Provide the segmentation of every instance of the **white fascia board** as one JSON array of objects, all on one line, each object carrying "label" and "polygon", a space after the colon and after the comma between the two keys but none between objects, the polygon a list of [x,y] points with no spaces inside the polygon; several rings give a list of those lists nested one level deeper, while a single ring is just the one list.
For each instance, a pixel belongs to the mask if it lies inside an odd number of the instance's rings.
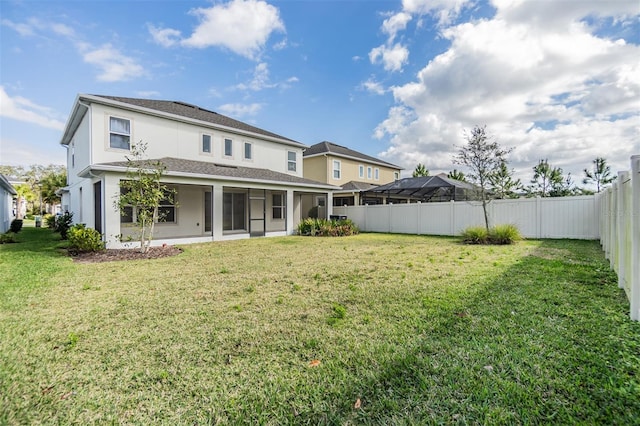
[{"label": "white fascia board", "polygon": [[[65,127],[60,143],[62,145],[69,145],[74,134],[77,128],[82,121],[89,108],[81,102],[81,96],[77,95],[75,100],[66,123]],[[84,112],[80,113],[80,108],[84,108]]]},{"label": "white fascia board", "polygon": [[311,158],[321,156],[330,156],[354,160],[362,163],[376,165],[388,168],[396,169],[399,171],[405,170],[400,167],[389,163],[384,163],[370,160],[359,157],[352,156],[330,152],[324,152],[320,153],[303,156],[303,160],[307,158]]},{"label": "white fascia board", "polygon": [[91,102],[113,106],[123,109],[140,112],[147,114],[201,126],[215,129],[230,133],[261,139],[288,145],[303,149],[308,148],[308,146],[299,142],[272,137],[231,127],[216,124],[183,116],[152,109],[104,98],[98,96],[86,95],[81,95],[81,98]]}]

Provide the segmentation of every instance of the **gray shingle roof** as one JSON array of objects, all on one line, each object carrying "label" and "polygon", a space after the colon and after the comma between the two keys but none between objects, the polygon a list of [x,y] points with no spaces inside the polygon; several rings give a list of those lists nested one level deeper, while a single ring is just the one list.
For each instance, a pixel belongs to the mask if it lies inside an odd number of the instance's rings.
[{"label": "gray shingle roof", "polygon": [[362,160],[368,162],[374,163],[401,170],[402,168],[393,164],[367,155],[343,146],[338,145],[328,141],[324,141],[313,145],[305,150],[303,154],[304,157],[328,153],[337,156],[348,157]]},{"label": "gray shingle roof", "polygon": [[364,182],[354,181],[350,181],[342,186],[342,190],[347,191],[366,191],[377,187],[378,185],[368,183]]},{"label": "gray shingle roof", "polygon": [[[237,179],[273,182],[307,186],[319,186],[325,188],[331,187],[331,185],[295,176],[266,169],[237,166],[167,157],[142,161],[146,162],[161,162],[166,168],[165,172],[170,173],[181,173],[211,176],[215,178]],[[100,169],[101,166],[126,168],[129,164],[125,161],[117,162],[103,163],[95,165],[95,169]]]},{"label": "gray shingle roof", "polygon": [[306,146],[304,144],[277,134],[248,124],[198,106],[178,101],[177,101],[131,98],[125,97],[98,95],[89,95],[96,97],[140,107],[202,121],[217,125],[279,139]]}]

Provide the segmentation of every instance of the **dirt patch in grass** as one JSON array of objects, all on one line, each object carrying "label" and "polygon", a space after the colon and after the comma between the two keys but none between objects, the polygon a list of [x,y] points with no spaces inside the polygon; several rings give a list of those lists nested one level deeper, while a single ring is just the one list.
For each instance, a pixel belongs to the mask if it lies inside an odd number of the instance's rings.
[{"label": "dirt patch in grass", "polygon": [[94,263],[118,261],[149,259],[155,259],[178,255],[178,254],[182,253],[182,249],[172,246],[166,246],[164,247],[152,247],[145,253],[140,252],[138,249],[108,249],[97,252],[89,253],[81,253],[72,255],[73,261],[80,263]]}]

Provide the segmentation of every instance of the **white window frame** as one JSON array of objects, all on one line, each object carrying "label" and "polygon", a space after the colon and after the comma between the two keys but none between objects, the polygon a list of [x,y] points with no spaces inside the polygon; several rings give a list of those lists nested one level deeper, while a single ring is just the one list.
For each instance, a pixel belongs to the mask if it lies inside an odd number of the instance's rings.
[{"label": "white window frame", "polygon": [[[160,216],[160,210],[164,208],[167,209],[173,209],[173,217],[174,217],[172,221],[168,221],[163,218],[158,217],[155,223],[160,225],[165,224],[178,224],[177,196],[177,192],[174,192],[172,196],[173,196],[173,203],[171,204],[168,203],[162,204],[166,199],[161,200],[158,206],[159,214]],[[130,214],[120,216],[120,224],[135,224],[137,221],[137,209],[130,205],[124,206],[125,211],[130,212]],[[122,194],[122,187],[120,190]],[[172,190],[175,191],[175,188]]]},{"label": "white window frame", "polygon": [[374,168],[374,180],[379,181],[380,177],[380,172],[379,168]]},{"label": "white window frame", "polygon": [[[211,134],[202,133],[201,135],[200,142],[200,153],[206,155],[213,155],[213,138]],[[207,136],[209,139],[209,150],[205,151],[204,147],[205,139]]]},{"label": "white window frame", "polygon": [[[111,115],[107,115],[107,124],[108,134],[107,141],[109,149],[121,151],[130,151],[131,147],[132,131],[133,125],[133,121],[128,118]],[[112,119],[117,120],[128,121],[129,125],[128,133],[114,130],[111,129],[111,123]],[[112,134],[114,135],[128,137],[128,147],[124,148],[115,146],[112,146],[111,139]]]},{"label": "white window frame", "polygon": [[400,178],[400,173],[396,171],[395,173],[394,171],[394,180],[399,180]]},{"label": "white window frame", "polygon": [[364,179],[364,169],[365,171],[364,165],[359,165],[359,178]]},{"label": "white window frame", "polygon": [[[227,158],[233,158],[233,139],[226,137],[224,137],[222,146],[223,156]],[[230,154],[227,154],[227,141],[229,142],[230,152]]]},{"label": "white window frame", "polygon": [[[290,172],[297,172],[297,152],[295,151],[287,151],[287,171]],[[291,158],[291,154],[293,154],[293,161]]]},{"label": "white window frame", "polygon": [[[250,161],[254,160],[253,159],[253,144],[250,142],[244,141],[243,144],[243,160]],[[249,156],[245,155],[247,154],[247,147],[249,147]]]},{"label": "white window frame", "polygon": [[369,166],[367,168],[367,179],[371,180],[372,178],[372,168],[373,167]]},{"label": "white window frame", "polygon": [[333,167],[331,168],[333,169],[332,176],[334,180],[340,180],[341,178],[341,161],[337,160],[333,160],[332,163]]},{"label": "white window frame", "polygon": [[[286,220],[286,192],[272,192],[272,220]],[[280,204],[275,203],[275,199],[276,195],[280,197]],[[279,212],[279,217],[276,217],[276,212]]]}]

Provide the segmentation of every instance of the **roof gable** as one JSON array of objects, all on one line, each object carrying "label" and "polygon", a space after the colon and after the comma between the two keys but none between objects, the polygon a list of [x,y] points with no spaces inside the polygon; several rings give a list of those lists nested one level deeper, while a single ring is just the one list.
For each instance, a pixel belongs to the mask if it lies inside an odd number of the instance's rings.
[{"label": "roof gable", "polygon": [[307,148],[304,152],[303,157],[311,157],[326,154],[330,154],[335,156],[349,158],[358,160],[400,170],[402,170],[402,168],[396,165],[359,152],[343,146],[332,143],[333,142],[324,141]]}]

